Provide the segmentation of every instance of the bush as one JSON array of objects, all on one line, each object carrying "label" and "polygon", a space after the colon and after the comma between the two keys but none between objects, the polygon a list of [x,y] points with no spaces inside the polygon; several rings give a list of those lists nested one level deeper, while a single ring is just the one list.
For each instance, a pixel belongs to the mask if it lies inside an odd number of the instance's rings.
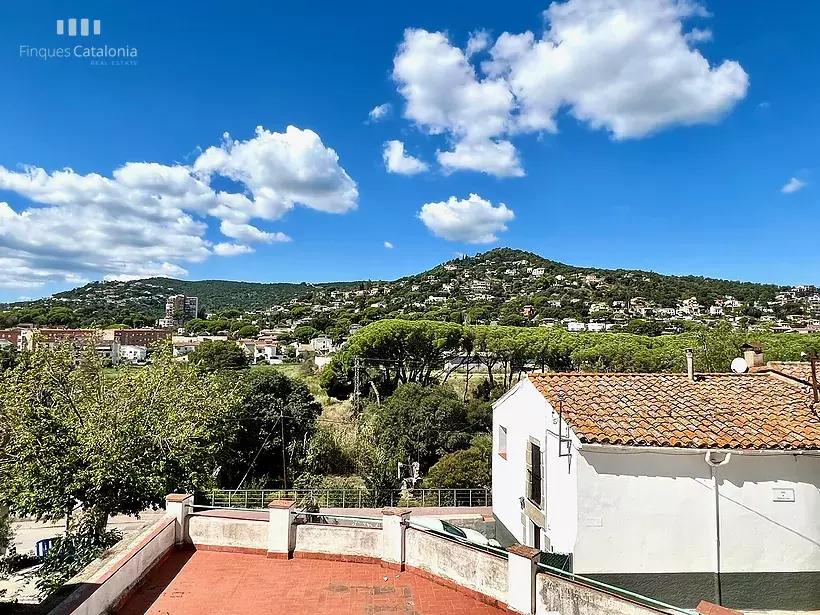
[{"label": "bush", "polygon": [[474,437],[469,448],[444,455],[438,462],[431,467],[428,475],[424,480],[424,487],[437,489],[472,488],[489,488],[491,484],[491,462],[492,440],[490,436],[484,435],[479,435]]},{"label": "bush", "polygon": [[195,350],[188,355],[189,363],[193,364],[203,370],[212,372],[219,371],[237,369],[247,366],[249,360],[244,350],[232,341],[206,340]]},{"label": "bush", "polygon": [[37,587],[44,598],[58,589],[106,550],[113,546],[122,539],[122,533],[118,530],[100,531],[91,523],[80,521],[65,534],[55,539],[52,546],[43,559],[39,572]]}]

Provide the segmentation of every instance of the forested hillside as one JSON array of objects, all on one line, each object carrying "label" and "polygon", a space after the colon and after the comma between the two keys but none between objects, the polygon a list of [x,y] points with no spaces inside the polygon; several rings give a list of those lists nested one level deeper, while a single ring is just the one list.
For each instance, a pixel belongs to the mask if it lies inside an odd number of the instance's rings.
[{"label": "forested hillside", "polygon": [[[305,313],[318,313],[331,320],[362,325],[386,318],[425,319],[475,324],[534,325],[548,320],[596,318],[625,325],[628,320],[652,312],[674,311],[685,300],[698,307],[700,314],[725,300],[733,317],[759,318],[765,311],[783,319],[790,314],[811,314],[810,305],[782,299],[783,286],[714,279],[697,276],[670,276],[651,272],[577,267],[553,261],[528,252],[501,247],[475,256],[455,259],[427,271],[390,282],[329,282],[320,284],[264,283],[211,280],[193,281],[159,278],[117,282],[96,282],[37,301],[0,305],[0,326],[12,326],[23,321],[42,325],[101,326],[116,323],[138,326],[149,325],[162,316],[167,296],[180,293],[197,296],[201,310],[212,314],[227,310],[262,313],[271,320],[257,324],[279,324],[302,319]],[[818,291],[812,287],[804,287],[807,298]]]}]

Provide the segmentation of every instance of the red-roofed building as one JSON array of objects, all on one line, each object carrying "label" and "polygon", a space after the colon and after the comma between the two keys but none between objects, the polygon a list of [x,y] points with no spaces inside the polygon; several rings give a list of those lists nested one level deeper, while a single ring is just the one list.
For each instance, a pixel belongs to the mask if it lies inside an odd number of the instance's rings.
[{"label": "red-roofed building", "polygon": [[820,603],[820,418],[807,380],[779,373],[771,366],[747,374],[577,373],[529,374],[494,405],[493,506],[499,540],[514,541],[569,556],[575,573],[588,576],[680,606],[693,608],[702,597],[735,608],[817,609]]},{"label": "red-roofed building", "polygon": [[14,346],[18,350],[22,350],[23,346],[23,337],[20,329],[5,329],[0,331],[0,347],[7,345]]}]

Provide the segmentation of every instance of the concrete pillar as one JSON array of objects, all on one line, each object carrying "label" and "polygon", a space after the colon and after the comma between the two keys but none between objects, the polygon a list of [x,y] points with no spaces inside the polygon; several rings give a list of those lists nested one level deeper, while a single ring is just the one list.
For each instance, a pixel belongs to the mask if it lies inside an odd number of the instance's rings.
[{"label": "concrete pillar", "polygon": [[188,515],[192,512],[194,496],[190,494],[170,494],[166,496],[166,517],[172,517],[176,519],[175,544],[180,545],[186,542],[190,542],[188,534],[188,529],[186,519]]},{"label": "concrete pillar", "polygon": [[535,613],[536,605],[536,580],[537,568],[536,563],[541,555],[539,550],[519,544],[515,544],[507,548],[508,554],[508,596],[507,605],[509,611],[531,615]]},{"label": "concrete pillar", "polygon": [[271,501],[268,506],[270,515],[269,519],[268,546],[267,558],[287,559],[291,558],[296,545],[296,527],[292,510],[295,501],[287,499]]},{"label": "concrete pillar", "polygon": [[382,513],[382,565],[398,570],[404,570],[405,560],[405,538],[408,519],[412,511],[406,508],[383,508]]}]

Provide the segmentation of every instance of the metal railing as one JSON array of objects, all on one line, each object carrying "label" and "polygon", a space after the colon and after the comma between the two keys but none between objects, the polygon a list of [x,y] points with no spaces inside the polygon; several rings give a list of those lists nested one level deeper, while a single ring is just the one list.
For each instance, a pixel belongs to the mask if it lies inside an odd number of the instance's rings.
[{"label": "metal railing", "polygon": [[587,585],[596,589],[600,589],[615,595],[652,608],[658,610],[664,611],[673,615],[691,615],[691,611],[686,610],[625,589],[610,585],[597,580],[572,573],[562,569],[553,567],[542,563],[537,563],[536,566],[551,574],[562,577],[571,581]]},{"label": "metal railing", "polygon": [[492,505],[491,489],[417,489],[410,492],[399,490],[335,489],[277,489],[231,490],[217,489],[206,493],[206,499],[211,506],[227,508],[265,508],[270,501],[278,499],[293,499],[298,504],[309,503],[322,508],[377,508],[385,506],[426,507],[486,507]]}]

